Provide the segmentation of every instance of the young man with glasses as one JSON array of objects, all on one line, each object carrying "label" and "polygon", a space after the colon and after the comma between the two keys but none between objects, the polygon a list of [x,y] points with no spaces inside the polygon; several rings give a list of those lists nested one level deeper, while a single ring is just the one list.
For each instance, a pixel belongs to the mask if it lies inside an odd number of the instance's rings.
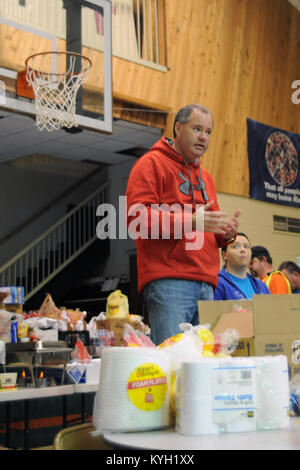
[{"label": "young man with glasses", "polygon": [[[173,140],[163,137],[143,156],[136,162],[130,174],[126,193],[128,210],[128,233],[139,218],[142,235],[136,235],[138,280],[138,290],[143,292],[150,324],[152,339],[155,345],[180,332],[179,323],[187,322],[195,325],[199,323],[197,300],[212,300],[214,289],[218,284],[219,258],[219,248],[232,242],[235,238],[240,212],[239,210],[229,219],[227,214],[219,209],[214,181],[208,171],[202,167],[201,158],[208,148],[214,125],[211,111],[200,105],[189,105],[181,109],[176,115],[173,128]],[[138,216],[137,207],[141,208]]]}]

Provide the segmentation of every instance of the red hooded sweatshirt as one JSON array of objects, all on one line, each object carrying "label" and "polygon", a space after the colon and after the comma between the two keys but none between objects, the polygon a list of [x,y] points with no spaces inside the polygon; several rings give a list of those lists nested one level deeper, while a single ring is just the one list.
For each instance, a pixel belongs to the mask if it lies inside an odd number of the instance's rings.
[{"label": "red hooded sweatshirt", "polygon": [[[191,233],[191,220],[193,211],[208,202],[214,200],[214,204],[208,210],[219,211],[215,186],[211,175],[197,163],[186,162],[181,155],[176,152],[166,138],[162,137],[151,149],[136,162],[131,171],[128,182],[126,194],[127,198],[127,222],[128,230],[132,237],[136,239],[137,252],[138,290],[140,291],[151,281],[162,278],[177,278],[191,280],[204,281],[216,287],[218,283],[218,274],[220,267],[220,260],[218,248],[226,243],[222,237],[209,232],[196,232]],[[200,186],[199,176],[205,184],[205,191],[208,198],[204,200],[205,195]]]}]

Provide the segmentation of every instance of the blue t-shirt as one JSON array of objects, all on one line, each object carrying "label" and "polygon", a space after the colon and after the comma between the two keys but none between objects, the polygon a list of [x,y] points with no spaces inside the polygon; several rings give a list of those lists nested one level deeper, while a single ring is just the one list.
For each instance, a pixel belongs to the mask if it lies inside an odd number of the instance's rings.
[{"label": "blue t-shirt", "polygon": [[244,278],[240,278],[233,275],[227,272],[228,275],[237,286],[244,294],[246,298],[251,299],[255,292],[253,288],[249,278],[248,277]]}]

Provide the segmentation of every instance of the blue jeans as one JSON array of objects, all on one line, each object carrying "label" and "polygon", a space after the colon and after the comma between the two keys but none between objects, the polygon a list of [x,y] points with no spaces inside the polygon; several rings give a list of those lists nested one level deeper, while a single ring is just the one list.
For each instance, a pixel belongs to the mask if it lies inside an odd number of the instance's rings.
[{"label": "blue jeans", "polygon": [[213,300],[213,289],[212,285],[199,281],[194,281],[171,278],[164,278],[150,282],[144,289],[144,297],[146,304],[149,317],[149,324],[151,331],[151,339],[157,345],[163,342],[165,339],[182,332],[179,327],[179,323],[186,322],[195,325],[199,324],[199,317],[197,301],[202,300]]}]

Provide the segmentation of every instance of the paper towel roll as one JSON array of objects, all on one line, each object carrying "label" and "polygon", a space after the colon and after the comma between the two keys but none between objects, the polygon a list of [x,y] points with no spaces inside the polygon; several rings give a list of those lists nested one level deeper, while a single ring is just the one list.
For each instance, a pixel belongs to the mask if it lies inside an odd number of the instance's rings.
[{"label": "paper towel roll", "polygon": [[257,424],[257,429],[263,430],[283,428],[289,426],[289,418],[288,414],[289,408],[289,393],[288,364],[287,357],[282,354],[277,356],[264,356],[255,358],[257,366],[257,391],[258,395]]},{"label": "paper towel roll", "polygon": [[[169,426],[169,393],[168,388],[170,381],[170,360],[165,351],[152,348],[144,348],[115,347],[102,350],[99,395],[99,418],[98,423],[102,431],[121,432],[139,431],[163,428]],[[94,407],[94,413],[98,412]]]},{"label": "paper towel roll", "polygon": [[219,361],[213,358],[189,362],[183,362],[181,370],[179,406],[177,410],[176,424],[176,428],[179,433],[186,435],[218,434],[218,427],[213,423],[212,414],[212,372],[214,368],[218,367]]}]

